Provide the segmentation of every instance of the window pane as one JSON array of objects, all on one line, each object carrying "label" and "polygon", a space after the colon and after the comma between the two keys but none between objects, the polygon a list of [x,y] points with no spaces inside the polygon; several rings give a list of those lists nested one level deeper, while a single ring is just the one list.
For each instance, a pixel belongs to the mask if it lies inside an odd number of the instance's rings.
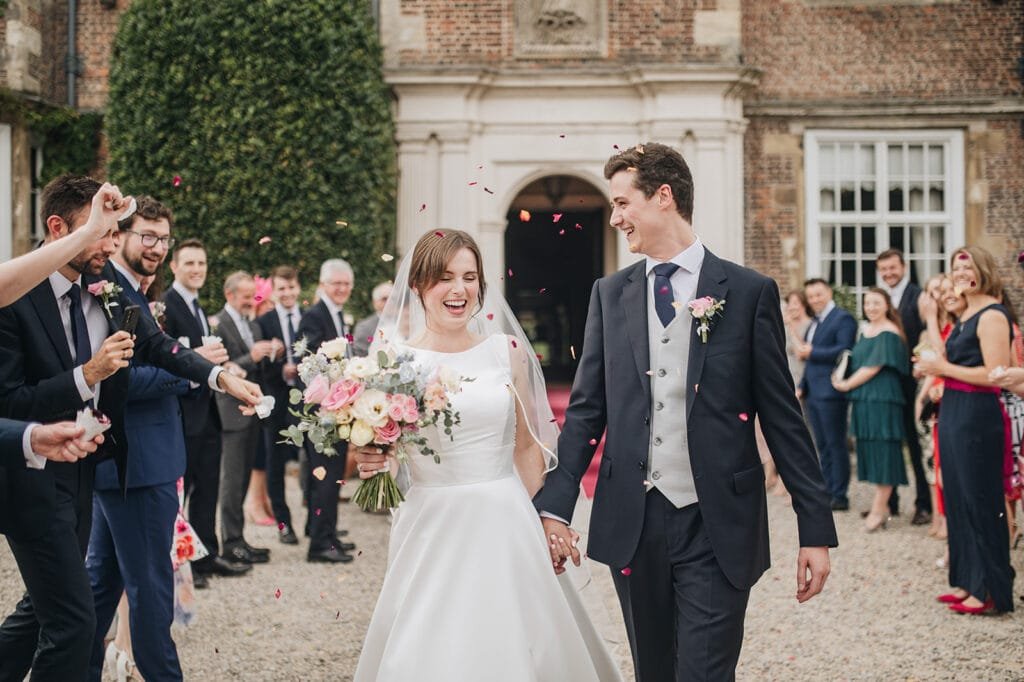
[{"label": "window pane", "polygon": [[932,176],[940,176],[944,174],[944,146],[930,145],[928,148],[928,173]]},{"label": "window pane", "polygon": [[903,211],[905,203],[902,183],[895,183],[891,182],[889,186],[889,209],[892,211]]},{"label": "window pane", "polygon": [[934,225],[930,227],[931,234],[930,239],[930,249],[932,254],[945,254],[945,227],[942,225]]},{"label": "window pane", "polygon": [[830,178],[835,177],[835,167],[836,163],[835,146],[832,144],[824,144],[820,146],[819,157],[820,173],[823,178]]},{"label": "window pane", "polygon": [[924,211],[924,193],[922,181],[912,180],[909,183],[909,210],[913,212]]},{"label": "window pane", "polygon": [[874,225],[861,226],[861,252],[866,257],[872,257],[877,253],[876,240],[876,229]]},{"label": "window pane", "polygon": [[922,225],[910,225],[910,242],[908,250],[910,254],[924,253],[926,248],[925,239],[925,233],[926,227]]},{"label": "window pane", "polygon": [[823,225],[821,228],[821,252],[823,255],[835,253],[834,225]]},{"label": "window pane", "polygon": [[866,260],[861,262],[862,287],[871,287],[876,285],[876,266],[874,260]]},{"label": "window pane", "polygon": [[929,201],[928,210],[930,211],[939,212],[944,210],[944,187],[942,182],[934,181],[930,183],[929,194]]},{"label": "window pane", "polygon": [[823,259],[821,267],[820,276],[828,282],[835,282],[835,266],[834,261],[827,259]]},{"label": "window pane", "polygon": [[892,144],[888,146],[888,171],[891,176],[900,176],[904,174],[903,153],[903,146],[899,144]]},{"label": "window pane", "polygon": [[908,148],[908,171],[910,175],[924,175],[924,152],[923,145],[910,145]]},{"label": "window pane", "polygon": [[901,226],[890,226],[889,231],[889,247],[906,251],[904,243],[904,226],[900,225]]},{"label": "window pane", "polygon": [[841,227],[841,252],[845,254],[852,254],[857,252],[856,245],[856,228],[853,226],[844,226]]},{"label": "window pane", "polygon": [[830,188],[822,188],[820,191],[820,210],[823,212],[831,212],[836,210],[835,197],[834,189]]},{"label": "window pane", "polygon": [[863,211],[873,211],[876,209],[875,204],[875,182],[863,182],[861,185],[860,195],[861,209]]},{"label": "window pane", "polygon": [[852,176],[856,171],[854,151],[854,144],[840,144],[840,164],[838,170],[839,176]]},{"label": "window pane", "polygon": [[911,281],[918,283],[922,283],[926,280],[927,276],[922,262],[913,260],[908,263]]},{"label": "window pane", "polygon": [[840,211],[855,211],[854,184],[852,181],[846,181],[841,183],[840,188],[840,196],[841,200]]},{"label": "window pane", "polygon": [[862,177],[869,176],[874,176],[875,172],[875,149],[873,145],[861,145],[859,148],[859,165],[858,172]]},{"label": "window pane", "polygon": [[845,260],[841,262],[841,279],[840,283],[851,286],[856,286],[856,262],[854,261]]}]

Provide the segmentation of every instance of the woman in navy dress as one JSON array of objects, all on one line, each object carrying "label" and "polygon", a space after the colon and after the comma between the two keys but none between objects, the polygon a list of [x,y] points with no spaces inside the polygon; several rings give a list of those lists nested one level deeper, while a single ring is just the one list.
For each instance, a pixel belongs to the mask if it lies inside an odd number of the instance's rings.
[{"label": "woman in navy dress", "polygon": [[952,253],[951,276],[954,286],[965,295],[967,306],[946,342],[946,358],[918,358],[916,367],[926,375],[945,377],[945,385],[938,425],[949,537],[949,581],[954,590],[937,598],[956,612],[972,614],[1013,611],[1012,583],[1015,575],[1010,560],[1003,489],[1003,467],[1006,445],[1005,417],[999,398],[999,388],[989,380],[993,369],[1010,365],[1011,328],[1005,309],[998,303],[1002,288],[992,255],[980,247],[963,247]]}]

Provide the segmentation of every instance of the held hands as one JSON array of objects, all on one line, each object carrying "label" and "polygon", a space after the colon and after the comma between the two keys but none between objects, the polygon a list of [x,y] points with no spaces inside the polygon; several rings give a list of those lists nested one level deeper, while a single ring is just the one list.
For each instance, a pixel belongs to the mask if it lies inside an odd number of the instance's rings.
[{"label": "held hands", "polygon": [[99,350],[83,366],[84,379],[89,386],[93,386],[109,377],[121,369],[129,366],[131,357],[133,356],[134,336],[125,331],[118,331],[105,339]]},{"label": "held hands", "polygon": [[32,429],[30,440],[30,447],[33,452],[51,461],[58,462],[75,462],[94,452],[104,439],[101,433],[91,440],[82,439],[85,429],[70,421],[66,421],[43,425],[38,425]]},{"label": "held hands", "polygon": [[256,414],[255,407],[263,397],[260,387],[256,384],[234,375],[227,371],[218,373],[217,380],[218,384],[225,392],[243,403],[239,408],[243,415],[250,416]]},{"label": "held hands", "polygon": [[200,346],[194,349],[195,352],[205,359],[214,364],[220,365],[229,360],[229,355],[221,342],[217,341]]},{"label": "held hands", "polygon": [[369,479],[379,473],[390,471],[392,461],[394,457],[390,448],[385,449],[379,446],[368,445],[366,446],[350,446],[349,453],[354,455],[360,479]]},{"label": "held hands", "polygon": [[580,537],[578,533],[562,522],[548,517],[542,517],[541,519],[548,545],[555,574],[559,575],[565,572],[565,561],[570,558],[575,566],[580,566],[581,562],[580,551],[576,548]]},{"label": "held hands", "polygon": [[796,597],[799,603],[804,603],[822,591],[830,571],[829,547],[801,547],[798,554],[797,583]]}]

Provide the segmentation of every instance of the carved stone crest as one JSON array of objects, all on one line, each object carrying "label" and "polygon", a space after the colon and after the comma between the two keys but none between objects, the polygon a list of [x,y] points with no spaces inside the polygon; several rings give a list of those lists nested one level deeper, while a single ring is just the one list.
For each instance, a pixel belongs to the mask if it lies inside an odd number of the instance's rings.
[{"label": "carved stone crest", "polygon": [[516,30],[515,43],[517,56],[562,58],[569,57],[595,57],[604,56],[606,51],[606,3],[602,0],[515,0],[515,22]]}]

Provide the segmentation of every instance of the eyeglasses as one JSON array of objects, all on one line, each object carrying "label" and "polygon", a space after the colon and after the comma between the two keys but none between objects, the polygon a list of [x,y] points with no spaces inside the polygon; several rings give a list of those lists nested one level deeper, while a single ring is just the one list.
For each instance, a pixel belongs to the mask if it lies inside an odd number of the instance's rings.
[{"label": "eyeglasses", "polygon": [[155,235],[140,233],[133,230],[123,230],[126,232],[140,236],[139,237],[144,248],[152,248],[154,247],[159,243],[163,244],[169,251],[174,246],[175,242],[174,238],[167,236],[159,237]]}]

